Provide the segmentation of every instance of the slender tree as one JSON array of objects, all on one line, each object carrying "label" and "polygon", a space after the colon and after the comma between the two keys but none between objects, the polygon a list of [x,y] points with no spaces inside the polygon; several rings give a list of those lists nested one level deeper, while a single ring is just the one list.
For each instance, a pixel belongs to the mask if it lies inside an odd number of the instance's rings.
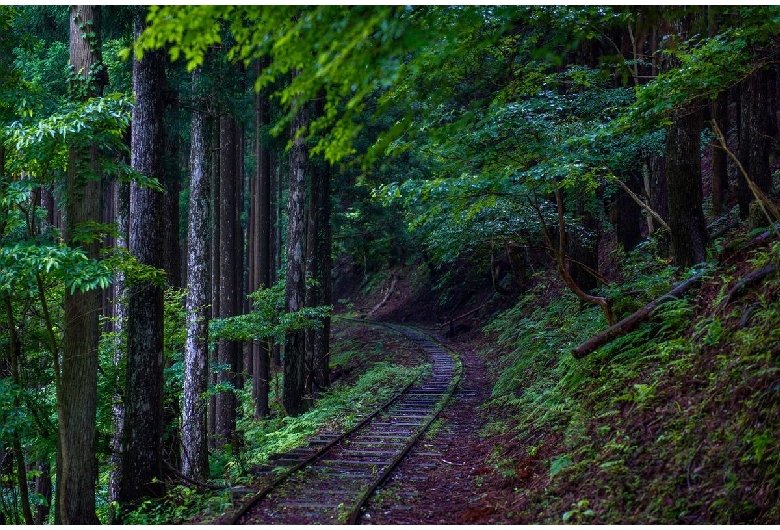
[{"label": "slender tree", "polygon": [[[303,133],[308,123],[308,116],[306,105],[302,105],[294,117],[291,128],[292,142],[289,155],[290,173],[287,213],[286,270],[286,287],[285,296],[287,312],[299,311],[305,307],[305,270],[306,218],[304,212],[306,197],[306,173],[308,169],[308,151]],[[284,361],[283,403],[286,413],[290,415],[297,415],[305,409],[304,399],[305,377],[305,338],[303,330],[288,331],[285,342]]]},{"label": "slender tree", "polygon": [[[711,175],[712,205],[713,215],[718,216],[726,212],[726,204],[728,192],[727,153],[721,148],[717,139],[713,139],[710,148],[712,170]],[[722,91],[710,104],[710,116],[718,125],[721,130],[728,132],[730,121],[728,105],[729,101],[729,91]],[[717,18],[718,8],[714,6],[708,6],[708,34],[710,38],[715,37],[718,31],[718,22]]]},{"label": "slender tree", "polygon": [[[741,85],[739,135],[739,157],[743,167],[754,184],[765,193],[771,189],[771,174],[769,162],[770,131],[771,127],[770,119],[772,106],[769,99],[770,73],[767,69],[763,69],[749,76]],[[744,176],[741,172],[737,172],[737,194],[740,217],[745,220],[749,214],[749,207],[754,197]]]},{"label": "slender tree", "polygon": [[[306,277],[315,281],[306,288],[306,307],[313,307],[330,304],[332,258],[331,257],[330,204],[330,168],[324,160],[319,160],[316,164],[312,162],[310,173],[311,177],[307,232],[306,257]],[[329,385],[329,341],[330,319],[326,318],[320,327],[305,330],[307,364],[306,391],[315,396]],[[323,110],[319,104],[318,113]]]},{"label": "slender tree", "polygon": [[[268,143],[268,131],[270,124],[270,103],[267,89],[256,94],[256,106],[257,162],[253,198],[254,202],[252,226],[254,230],[255,257],[256,261],[253,270],[253,290],[262,287],[269,288],[272,284],[272,250],[271,169],[271,153]],[[253,374],[253,387],[256,398],[255,418],[267,417],[270,411],[269,405],[270,353],[267,342],[253,344],[254,369]],[[258,72],[267,64],[267,59],[257,62]]]},{"label": "slender tree", "polygon": [[[208,470],[207,421],[207,406],[205,395],[208,384],[208,258],[208,214],[209,210],[208,179],[206,164],[206,145],[204,135],[204,114],[198,107],[192,112],[191,135],[191,173],[189,203],[187,278],[188,289],[186,298],[187,328],[185,347],[185,365],[182,414],[182,470],[185,475],[200,480],[206,479]],[[196,93],[200,72],[193,71],[193,89]]]},{"label": "slender tree", "polygon": [[[211,259],[210,275],[211,279],[211,295],[210,318],[218,318],[220,314],[220,263],[221,259],[220,246],[221,239],[220,234],[220,217],[221,213],[220,196],[220,147],[219,119],[210,119],[208,121],[211,130],[210,139],[211,166],[210,181],[210,201],[212,209],[210,221],[211,225],[210,237]],[[209,403],[208,426],[210,447],[216,448],[217,402],[217,397],[212,395]],[[214,349],[211,354],[212,365],[218,364],[218,349]],[[217,385],[217,375],[212,369],[210,383]]]},{"label": "slender tree", "polygon": [[[124,449],[119,496],[120,502],[131,503],[144,496],[160,496],[164,490],[162,469],[163,387],[163,290],[159,281],[145,278],[135,281],[128,289],[128,343],[125,392]],[[131,148],[131,166],[147,177],[162,179],[163,113],[164,52],[152,52],[144,55],[140,61],[136,59],[133,65],[133,88],[136,98],[133,114]],[[132,183],[130,193],[129,251],[140,263],[158,269],[163,268],[164,200],[162,191]],[[142,31],[145,9],[137,9],[135,24],[136,36]]]},{"label": "slender tree", "polygon": [[701,157],[700,157],[701,143],[700,138],[702,123],[701,109],[691,107],[675,112],[672,124],[668,127],[665,154],[668,197],[669,224],[671,231],[671,250],[676,263],[682,267],[690,266],[705,260],[708,237],[702,206]]},{"label": "slender tree", "polygon": [[[98,366],[99,318],[101,303],[100,290],[78,291],[66,291],[64,305],[64,330],[61,367],[61,384],[58,390],[59,446],[57,480],[57,505],[59,512],[55,518],[65,524],[93,524],[98,522],[95,510],[95,487],[97,478],[96,443],[97,377]],[[83,248],[89,257],[96,258],[99,252],[99,242],[86,242],[78,237],[78,230],[84,223],[100,221],[101,189],[98,162],[98,145],[94,144],[84,146],[72,145],[69,150],[66,198],[65,240],[71,245]],[[100,6],[70,6],[70,63],[73,69],[73,85],[77,97],[85,98],[101,95],[106,79],[102,64],[100,37]]]},{"label": "slender tree", "polygon": [[[238,205],[236,198],[236,188],[238,184],[238,168],[236,158],[236,145],[238,141],[237,126],[235,119],[227,114],[220,117],[219,194],[220,207],[219,214],[220,235],[219,242],[219,318],[225,318],[237,315],[238,289],[236,262],[236,246],[241,243],[236,237],[236,212]],[[237,376],[239,369],[239,355],[238,342],[221,339],[218,345],[217,360],[221,366],[218,376],[218,382],[227,384],[232,388],[218,393],[216,401],[216,429],[215,436],[218,446],[232,442],[235,434],[237,401],[233,388],[237,386]]]}]

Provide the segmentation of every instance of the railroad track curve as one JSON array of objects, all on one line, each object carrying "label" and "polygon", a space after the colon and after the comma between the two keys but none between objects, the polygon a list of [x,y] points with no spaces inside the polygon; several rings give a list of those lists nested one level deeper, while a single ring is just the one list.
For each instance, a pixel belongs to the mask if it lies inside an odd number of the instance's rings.
[{"label": "railroad track curve", "polygon": [[360,521],[362,507],[404,458],[436,418],[453,393],[460,379],[461,369],[458,354],[422,330],[394,324],[381,324],[404,335],[418,346],[430,359],[431,369],[429,373],[410,385],[345,433],[312,440],[313,444],[321,446],[312,454],[307,455],[273,480],[269,485],[249,498],[227,524],[336,524],[341,523],[356,524]]}]

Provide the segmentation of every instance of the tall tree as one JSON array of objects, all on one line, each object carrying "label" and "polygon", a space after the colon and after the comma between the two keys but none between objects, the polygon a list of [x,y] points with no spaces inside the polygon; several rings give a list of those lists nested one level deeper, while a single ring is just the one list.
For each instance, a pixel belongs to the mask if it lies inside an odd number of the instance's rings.
[{"label": "tall tree", "polygon": [[[740,89],[739,156],[742,165],[750,178],[759,189],[766,193],[771,189],[771,174],[769,162],[770,147],[770,133],[772,126],[770,121],[772,105],[769,98],[770,90],[770,70],[762,69],[753,74],[743,82]],[[755,198],[743,174],[738,171],[737,180],[737,194],[740,217],[745,220],[748,216],[750,203]]]},{"label": "tall tree", "polygon": [[[65,316],[61,368],[61,384],[58,390],[59,452],[57,503],[59,520],[64,524],[93,524],[99,522],[95,513],[95,487],[97,478],[96,443],[97,377],[98,366],[99,318],[101,303],[101,291],[95,290],[66,292],[64,303]],[[98,258],[100,242],[79,237],[79,231],[85,223],[100,221],[101,194],[100,171],[98,164],[98,146],[94,143],[87,145],[71,145],[69,151],[66,196],[65,242],[83,248],[89,257]],[[101,95],[107,79],[102,64],[100,34],[100,6],[70,6],[70,63],[74,69],[73,87],[78,97],[85,99]]]},{"label": "tall tree", "polygon": [[[687,267],[706,260],[706,250],[709,238],[702,206],[703,199],[701,161],[702,108],[698,103],[688,103],[672,111],[671,123],[667,128],[665,151],[665,171],[667,192],[668,222],[670,229],[671,252],[678,266]],[[683,40],[687,37],[692,25],[692,15],[683,13],[671,25],[676,28],[676,35],[670,35],[669,39],[672,44],[678,39]],[[677,59],[673,57],[668,62],[668,68],[674,68],[679,66]],[[669,16],[675,16],[677,10],[673,10]]]},{"label": "tall tree", "polygon": [[[185,475],[200,480],[206,479],[208,470],[207,421],[207,405],[205,396],[208,384],[208,261],[209,257],[208,238],[208,216],[209,212],[208,179],[206,164],[206,144],[204,134],[204,113],[197,106],[192,112],[191,137],[191,176],[190,185],[187,257],[187,282],[188,288],[186,300],[187,328],[185,347],[185,365],[182,416],[182,470]],[[193,90],[197,93],[198,87],[199,69],[193,72]]]},{"label": "tall tree", "polygon": [[[160,281],[153,276],[133,281],[128,290],[128,340],[125,393],[124,446],[120,487],[118,497],[120,502],[131,503],[144,496],[160,496],[164,490],[162,469],[163,393],[163,289]],[[144,55],[141,60],[133,60],[133,88],[136,98],[132,119],[131,166],[145,176],[162,180],[163,132],[163,114],[164,52],[153,52]],[[160,190],[132,183],[130,193],[129,250],[139,263],[157,269],[163,268],[164,198]],[[138,35],[142,31],[145,9],[137,9],[135,17],[134,32]]]},{"label": "tall tree", "polygon": [[[720,216],[726,211],[726,205],[728,190],[727,153],[721,147],[717,139],[713,139],[710,149],[712,163],[711,182],[713,215]],[[729,100],[729,91],[723,90],[710,104],[710,116],[727,135],[729,128],[730,120],[728,104]],[[708,6],[708,35],[711,39],[716,36],[718,31],[718,9],[714,6]]]},{"label": "tall tree", "polygon": [[[290,148],[289,158],[290,170],[287,213],[286,268],[286,289],[285,294],[286,310],[289,314],[305,308],[305,272],[306,218],[304,213],[306,198],[306,175],[308,168],[308,151],[303,133],[308,125],[308,113],[305,103],[299,108],[292,122],[291,129],[292,144]],[[284,360],[284,375],[282,400],[287,415],[297,415],[304,411],[305,365],[305,338],[303,330],[288,331],[285,339]]]},{"label": "tall tree", "polygon": [[686,267],[705,261],[708,237],[702,206],[703,197],[701,175],[701,134],[702,120],[701,109],[689,107],[674,113],[672,124],[668,126],[665,151],[669,220],[672,254],[677,265]]},{"label": "tall tree", "polygon": [[[211,117],[208,122],[211,133],[209,134],[211,159],[210,188],[210,201],[212,209],[210,221],[211,225],[210,235],[211,261],[210,273],[211,279],[211,295],[210,318],[218,318],[220,314],[220,265],[221,259],[220,244],[221,240],[220,233],[220,217],[221,213],[220,196],[220,146],[220,119]],[[208,422],[209,438],[209,446],[216,449],[217,396],[212,394],[209,404]],[[218,347],[211,352],[212,365],[218,364]],[[212,369],[211,376],[211,383],[215,385],[218,381],[218,376]]]},{"label": "tall tree", "polygon": [[[268,130],[270,126],[270,104],[268,90],[257,92],[256,99],[256,155],[257,159],[253,198],[252,219],[254,254],[255,263],[252,271],[253,277],[252,288],[255,290],[260,287],[270,288],[272,284],[272,241],[271,232],[272,228],[271,193],[271,153],[268,143]],[[253,361],[253,388],[256,399],[255,417],[260,418],[268,416],[270,409],[269,405],[270,353],[267,342],[255,343],[252,349]],[[257,62],[258,75],[269,61],[265,59]]]},{"label": "tall tree", "polygon": [[[238,205],[236,198],[236,188],[239,184],[238,166],[236,158],[236,145],[238,141],[238,129],[235,119],[229,115],[222,115],[219,119],[220,152],[219,157],[219,248],[219,319],[237,315],[238,289],[236,258],[236,246],[242,244],[236,237],[236,212]],[[233,442],[236,424],[237,400],[233,390],[237,385],[237,376],[239,369],[239,353],[238,342],[222,339],[218,343],[217,361],[220,365],[218,382],[225,383],[231,388],[217,394],[215,415],[216,419],[216,427],[215,436],[218,446]]]},{"label": "tall tree", "polygon": [[[324,159],[310,164],[310,173],[311,177],[307,232],[306,257],[306,278],[314,280],[306,289],[306,307],[313,307],[330,304],[332,258],[331,258],[330,201],[330,169]],[[326,318],[318,327],[307,329],[305,333],[307,366],[306,391],[316,396],[329,385],[329,337],[330,319]],[[320,104],[321,98],[318,102],[318,113],[323,110]]]}]

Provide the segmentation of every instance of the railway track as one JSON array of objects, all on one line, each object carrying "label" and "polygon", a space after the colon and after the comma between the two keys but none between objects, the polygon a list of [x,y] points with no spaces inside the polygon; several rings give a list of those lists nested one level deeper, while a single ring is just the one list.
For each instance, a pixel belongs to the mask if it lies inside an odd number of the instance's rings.
[{"label": "railway track", "polygon": [[266,488],[253,495],[227,524],[305,524],[312,523],[331,524],[342,523],[355,524],[360,521],[362,507],[404,458],[434,420],[455,389],[460,377],[460,364],[455,353],[432,337],[418,330],[398,325],[386,325],[416,343],[429,358],[432,367],[430,373],[398,394],[347,432],[339,435],[329,435],[314,439],[309,443],[320,448],[312,453],[291,456],[291,467],[272,481]]}]

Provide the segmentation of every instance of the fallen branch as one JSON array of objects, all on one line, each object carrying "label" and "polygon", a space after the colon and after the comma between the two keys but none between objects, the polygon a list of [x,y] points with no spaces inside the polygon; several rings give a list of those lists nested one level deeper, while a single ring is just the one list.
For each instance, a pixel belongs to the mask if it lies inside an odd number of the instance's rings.
[{"label": "fallen branch", "polygon": [[394,274],[392,278],[392,281],[387,293],[383,300],[378,303],[368,314],[372,315],[388,301],[392,295],[397,281],[397,276]]},{"label": "fallen branch", "polygon": [[778,269],[777,265],[769,264],[755,271],[740,279],[733,288],[729,291],[724,299],[715,309],[711,315],[714,316],[721,312],[731,301],[743,292],[748,287],[758,282],[764,278],[776,272]]},{"label": "fallen branch", "polygon": [[606,177],[616,183],[643,209],[650,215],[658,221],[658,223],[668,230],[670,230],[669,226],[657,212],[656,212],[624,183],[616,175],[608,174]]},{"label": "fallen branch", "polygon": [[642,322],[648,319],[659,305],[671,298],[676,298],[698,284],[702,281],[702,275],[698,274],[685,281],[664,295],[648,304],[636,312],[613,325],[594,337],[573,349],[572,353],[575,358],[579,359],[584,357],[616,338],[626,334],[634,329]]},{"label": "fallen branch", "polygon": [[713,240],[717,239],[725,234],[729,230],[737,227],[740,225],[740,221],[737,219],[731,219],[722,226],[716,229],[720,220],[713,223],[707,227],[708,232],[710,232],[710,239]]},{"label": "fallen branch", "polygon": [[182,473],[170,463],[164,460],[163,462],[163,466],[168,473],[178,478],[187,483],[189,483],[203,489],[210,490],[222,490],[230,488],[230,486],[219,486],[207,483],[188,477]]},{"label": "fallen branch", "polygon": [[488,297],[482,304],[475,308],[465,313],[453,318],[449,319],[443,323],[437,326],[437,330],[449,325],[452,329],[452,325],[456,322],[465,318],[477,312],[483,308],[493,299],[494,293],[491,293]]},{"label": "fallen branch", "polygon": [[749,188],[758,202],[766,217],[772,222],[780,220],[780,210],[754,182],[750,177],[734,153],[727,147],[727,143],[725,137],[720,130],[715,120],[711,121],[712,128],[722,147],[733,160],[744,177],[747,183]]}]

